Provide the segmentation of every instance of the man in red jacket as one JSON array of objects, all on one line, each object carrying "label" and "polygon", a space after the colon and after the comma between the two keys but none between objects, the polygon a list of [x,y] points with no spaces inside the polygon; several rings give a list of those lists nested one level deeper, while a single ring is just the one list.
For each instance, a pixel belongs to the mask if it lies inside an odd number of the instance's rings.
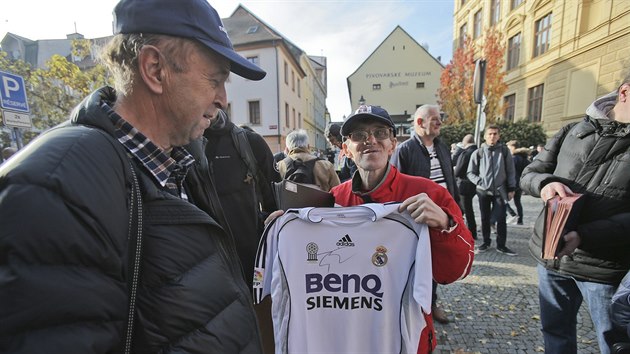
[{"label": "man in red jacket", "polygon": [[[347,118],[342,127],[341,133],[344,137],[343,148],[344,153],[355,162],[358,171],[353,178],[333,188],[331,192],[335,197],[335,202],[342,206],[351,206],[371,202],[383,203],[388,202],[402,202],[398,211],[407,210],[416,222],[427,224],[430,234],[433,271],[433,277],[439,284],[446,284],[464,278],[470,271],[474,255],[474,243],[470,232],[464,223],[459,207],[447,190],[427,178],[406,175],[399,172],[388,161],[396,147],[395,126],[387,111],[377,106],[361,106],[354,114]],[[426,314],[428,327],[423,330],[418,353],[430,352],[436,345],[430,314]]]}]

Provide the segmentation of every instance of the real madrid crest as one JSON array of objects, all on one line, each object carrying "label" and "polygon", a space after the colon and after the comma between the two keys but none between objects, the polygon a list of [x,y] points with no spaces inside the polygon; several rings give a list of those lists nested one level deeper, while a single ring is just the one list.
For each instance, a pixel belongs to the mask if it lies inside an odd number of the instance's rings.
[{"label": "real madrid crest", "polygon": [[388,261],[388,257],[386,253],[387,252],[387,248],[383,246],[378,246],[377,248],[376,246],[376,251],[372,256],[372,262],[375,266],[380,267],[384,266],[387,262]]}]

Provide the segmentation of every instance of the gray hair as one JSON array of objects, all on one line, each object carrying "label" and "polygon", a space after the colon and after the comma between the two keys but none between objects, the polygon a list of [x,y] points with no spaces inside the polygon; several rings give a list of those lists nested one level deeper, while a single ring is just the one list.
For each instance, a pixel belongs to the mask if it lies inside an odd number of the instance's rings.
[{"label": "gray hair", "polygon": [[439,105],[425,104],[418,108],[414,114],[414,124],[416,124],[417,118],[420,117],[420,116],[424,118],[428,112],[432,109],[435,109],[438,113],[439,115],[440,109]]},{"label": "gray hair", "polygon": [[138,80],[138,57],[143,47],[147,45],[159,46],[162,52],[166,56],[166,61],[175,72],[185,72],[187,68],[189,54],[191,49],[191,44],[195,44],[198,42],[192,40],[170,36],[154,34],[133,33],[131,34],[119,34],[113,37],[103,49],[100,59],[103,64],[107,67],[113,78],[114,82],[114,86],[119,96],[128,96],[132,91],[134,80]]},{"label": "gray hair", "polygon": [[287,135],[286,140],[286,146],[289,151],[293,150],[297,148],[308,148],[309,144],[309,140],[308,135],[305,130],[301,129],[292,132]]}]

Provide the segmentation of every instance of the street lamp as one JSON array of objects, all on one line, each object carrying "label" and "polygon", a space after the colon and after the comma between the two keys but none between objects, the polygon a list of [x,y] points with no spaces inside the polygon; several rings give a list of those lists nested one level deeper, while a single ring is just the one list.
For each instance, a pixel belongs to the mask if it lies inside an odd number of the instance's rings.
[{"label": "street lamp", "polygon": [[362,94],[361,96],[358,103],[359,103],[360,107],[361,106],[365,105],[366,100],[365,99]]}]

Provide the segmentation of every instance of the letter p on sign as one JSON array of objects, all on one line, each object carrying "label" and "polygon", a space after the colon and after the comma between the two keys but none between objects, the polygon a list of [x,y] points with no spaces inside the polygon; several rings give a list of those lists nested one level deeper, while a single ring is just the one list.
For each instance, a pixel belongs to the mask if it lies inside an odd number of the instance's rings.
[{"label": "letter p on sign", "polygon": [[25,87],[23,78],[20,76],[5,72],[0,71],[0,102],[2,108],[15,111],[28,113],[29,111]]}]

